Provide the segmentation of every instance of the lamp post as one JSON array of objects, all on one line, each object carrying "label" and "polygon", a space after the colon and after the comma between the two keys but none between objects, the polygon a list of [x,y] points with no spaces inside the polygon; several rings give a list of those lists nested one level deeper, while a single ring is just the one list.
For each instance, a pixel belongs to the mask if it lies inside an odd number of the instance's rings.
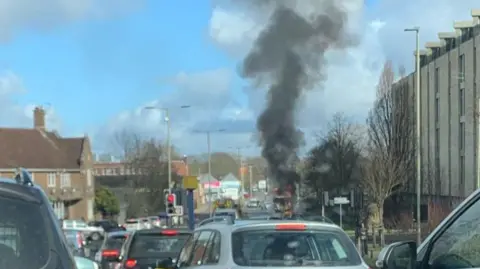
[{"label": "lamp post", "polygon": [[232,149],[236,149],[237,151],[239,162],[239,174],[240,178],[242,195],[244,194],[245,190],[245,186],[243,170],[243,164],[242,149],[246,149],[251,147],[247,146],[242,147],[239,146],[235,147],[229,147]]},{"label": "lamp post", "polygon": [[226,131],[226,129],[215,129],[213,130],[196,130],[193,132],[200,133],[205,133],[207,137],[207,141],[208,161],[208,182],[209,186],[208,191],[209,199],[208,208],[210,216],[211,217],[212,216],[211,203],[211,198],[212,194],[211,189],[211,181],[212,177],[211,170],[211,142],[210,137],[211,133],[218,133]]},{"label": "lamp post", "polygon": [[421,118],[420,85],[420,56],[419,41],[419,37],[420,27],[406,28],[404,31],[409,32],[415,32],[416,38],[416,50],[415,54],[416,72],[416,120],[416,169],[417,173],[416,178],[416,187],[417,197],[416,195],[417,203],[416,210],[417,228],[417,245],[421,245],[421,180],[421,130],[420,124],[421,122]]},{"label": "lamp post", "polygon": [[[146,110],[159,110],[164,112],[165,114],[165,120],[167,123],[167,148],[168,170],[168,190],[170,194],[173,187],[172,180],[172,171],[171,144],[171,128],[170,113],[170,109],[166,107],[151,106],[147,106],[143,108]],[[183,105],[179,107],[177,107],[182,109],[191,107],[188,105]]]}]

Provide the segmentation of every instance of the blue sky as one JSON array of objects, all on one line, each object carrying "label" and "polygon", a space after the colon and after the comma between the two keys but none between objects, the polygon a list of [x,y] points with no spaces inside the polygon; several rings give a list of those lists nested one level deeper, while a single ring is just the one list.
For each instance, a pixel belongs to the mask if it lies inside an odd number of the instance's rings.
[{"label": "blue sky", "polygon": [[208,40],[207,28],[212,9],[207,1],[178,0],[174,1],[149,1],[146,7],[129,15],[107,20],[90,21],[84,20],[54,28],[46,32],[27,29],[18,32],[9,43],[2,45],[0,52],[0,63],[3,68],[14,70],[21,78],[29,93],[18,98],[18,104],[50,104],[60,116],[66,132],[77,133],[92,127],[100,125],[123,110],[132,109],[144,102],[157,98],[162,92],[174,90],[162,83],[164,78],[172,76],[181,71],[188,72],[222,67],[232,65],[213,46]]}]

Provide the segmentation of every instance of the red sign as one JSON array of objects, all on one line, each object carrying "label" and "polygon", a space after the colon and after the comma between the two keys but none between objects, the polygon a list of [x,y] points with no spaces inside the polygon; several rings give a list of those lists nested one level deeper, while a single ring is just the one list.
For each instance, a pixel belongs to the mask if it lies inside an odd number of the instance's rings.
[{"label": "red sign", "polygon": [[204,189],[213,188],[220,188],[220,182],[218,181],[213,182],[213,181],[210,183],[204,183],[203,185]]}]

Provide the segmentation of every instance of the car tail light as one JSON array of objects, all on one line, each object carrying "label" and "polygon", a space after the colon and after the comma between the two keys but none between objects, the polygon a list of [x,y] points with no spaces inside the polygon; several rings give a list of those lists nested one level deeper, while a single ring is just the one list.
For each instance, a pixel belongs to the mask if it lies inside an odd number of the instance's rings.
[{"label": "car tail light", "polygon": [[129,259],[127,260],[126,260],[125,264],[125,268],[129,269],[133,268],[137,265],[137,261],[133,259]]},{"label": "car tail light", "polygon": [[282,223],[284,224],[279,224],[275,225],[275,229],[278,230],[299,230],[303,231],[306,230],[306,224],[292,223]]},{"label": "car tail light", "polygon": [[79,246],[83,247],[84,243],[84,242],[81,232],[77,232],[76,234],[76,238],[77,242],[79,245]]},{"label": "car tail light", "polygon": [[105,257],[110,257],[119,256],[119,251],[117,250],[103,250],[102,252],[102,256]]},{"label": "car tail light", "polygon": [[176,230],[164,230],[160,233],[163,235],[171,236],[178,235],[178,231]]}]

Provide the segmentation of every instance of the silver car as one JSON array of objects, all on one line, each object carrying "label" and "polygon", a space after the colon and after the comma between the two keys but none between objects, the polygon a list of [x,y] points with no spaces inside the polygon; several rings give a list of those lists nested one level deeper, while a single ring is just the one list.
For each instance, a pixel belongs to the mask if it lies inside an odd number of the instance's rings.
[{"label": "silver car", "polygon": [[186,242],[178,258],[178,268],[204,267],[222,269],[226,268],[253,267],[332,267],[344,269],[368,269],[368,265],[362,259],[352,241],[344,231],[336,225],[327,223],[289,220],[284,221],[260,220],[244,220],[234,221],[230,218],[228,221],[206,224],[196,229],[193,236]]}]

